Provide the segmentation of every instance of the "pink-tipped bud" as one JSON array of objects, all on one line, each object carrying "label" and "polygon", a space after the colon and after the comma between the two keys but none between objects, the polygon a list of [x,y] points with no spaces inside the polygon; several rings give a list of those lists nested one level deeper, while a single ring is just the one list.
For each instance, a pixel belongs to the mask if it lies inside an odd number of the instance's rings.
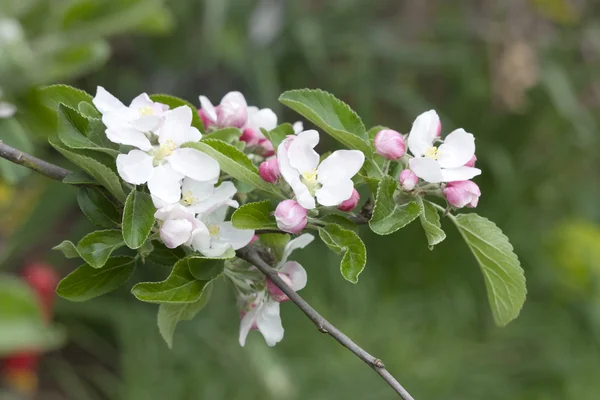
[{"label": "pink-tipped bud", "polygon": [[440,120],[438,123],[436,134],[437,137],[440,137],[441,135],[442,125]]},{"label": "pink-tipped bud", "polygon": [[281,202],[278,205],[275,212],[275,217],[277,222],[277,226],[282,230],[286,232],[296,234],[302,231],[305,227],[307,223],[307,210],[302,207],[297,201],[288,199]]},{"label": "pink-tipped bud", "polygon": [[229,127],[242,128],[246,123],[248,118],[247,115],[247,109],[246,104],[234,101],[224,101],[219,106],[215,107],[217,115],[218,124],[222,127]]},{"label": "pink-tipped bud", "polygon": [[262,179],[269,183],[276,183],[280,176],[280,172],[278,164],[276,157],[272,157],[263,162],[259,166],[259,173]]},{"label": "pink-tipped bud", "polygon": [[418,182],[418,178],[414,172],[409,169],[405,169],[400,173],[399,178],[399,182],[404,190],[408,191],[412,191],[414,189]]},{"label": "pink-tipped bud", "polygon": [[216,121],[211,120],[205,112],[200,108],[197,112],[201,119],[203,123],[204,127],[208,129],[210,127],[216,124]]},{"label": "pink-tipped bud", "polygon": [[[286,302],[290,298],[278,287],[273,283],[271,279],[267,278],[266,283],[267,290],[273,299],[278,302]],[[289,276],[283,273],[278,273],[278,275],[288,286],[292,287],[292,282]]]},{"label": "pink-tipped bud", "polygon": [[477,160],[477,158],[474,154],[473,156],[465,165],[465,166],[470,167],[474,167]]},{"label": "pink-tipped bud", "polygon": [[249,146],[255,146],[259,144],[259,142],[262,138],[256,130],[252,128],[245,128],[242,133],[242,134],[239,138],[239,140],[245,142]]},{"label": "pink-tipped bud", "polygon": [[386,129],[378,132],[375,137],[374,144],[377,154],[389,160],[395,160],[401,158],[405,153],[405,142],[403,136],[399,133],[393,130]]},{"label": "pink-tipped bud", "polygon": [[449,182],[443,190],[444,196],[450,205],[457,208],[467,207],[474,208],[478,205],[479,197],[481,196],[481,192],[478,186],[474,182],[467,180],[469,181],[461,181]]},{"label": "pink-tipped bud", "polygon": [[354,209],[357,205],[360,199],[360,196],[357,190],[355,189],[354,188],[351,197],[343,202],[337,207],[340,211],[347,212],[348,212]]},{"label": "pink-tipped bud", "polygon": [[272,142],[265,138],[259,141],[258,145],[262,147],[263,151],[262,156],[265,157],[269,157],[275,154],[274,148]]}]

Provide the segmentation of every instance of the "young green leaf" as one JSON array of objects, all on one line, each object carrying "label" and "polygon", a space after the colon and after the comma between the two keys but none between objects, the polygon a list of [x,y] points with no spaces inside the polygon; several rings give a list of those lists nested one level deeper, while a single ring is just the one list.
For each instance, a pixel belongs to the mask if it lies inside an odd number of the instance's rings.
[{"label": "young green leaf", "polygon": [[197,301],[200,297],[208,281],[198,280],[190,273],[188,259],[184,258],[175,264],[171,273],[166,280],[159,282],[142,282],[135,285],[132,289],[132,294],[139,300],[152,303],[192,303]]},{"label": "young green leaf", "polygon": [[210,298],[212,291],[213,283],[208,283],[205,287],[199,299],[194,302],[190,303],[160,304],[157,319],[159,331],[169,348],[172,348],[174,332],[179,321],[188,321],[193,319],[205,306]]},{"label": "young green leaf", "polygon": [[93,268],[102,268],[105,264],[113,251],[123,246],[124,244],[120,230],[102,230],[90,233],[82,238],[77,245],[78,254]]},{"label": "young green leaf", "polygon": [[327,223],[331,223],[339,225],[343,228],[357,232],[358,232],[358,225],[346,217],[342,215],[338,214],[329,214],[320,218],[321,221]]},{"label": "young green leaf", "polygon": [[350,148],[359,150],[363,152],[367,158],[371,158],[372,154],[372,150],[366,140],[366,134],[364,124],[360,118],[347,104],[336,98],[331,94],[321,90],[303,89],[299,90],[293,90],[285,92],[279,97],[279,101],[305,117],[340,142]]},{"label": "young green leaf", "polygon": [[275,210],[274,208],[269,200],[265,200],[260,202],[255,202],[246,204],[237,209],[232,215],[231,219],[233,226],[239,229],[265,229],[278,228],[273,214]]},{"label": "young green leaf", "polygon": [[96,225],[106,228],[113,228],[120,225],[121,216],[119,211],[113,202],[107,196],[103,189],[96,187],[88,186],[84,186],[79,188],[77,196],[77,201],[80,208],[90,221]]},{"label": "young green leaf", "polygon": [[266,247],[272,250],[277,260],[281,260],[285,249],[285,247],[290,240],[290,234],[271,233],[269,234],[260,234],[260,243]]},{"label": "young green leaf", "polygon": [[89,118],[95,118],[100,119],[103,115],[96,109],[94,105],[90,103],[85,101],[82,101],[78,103],[77,109],[80,113]]},{"label": "young green leaf", "polygon": [[342,255],[340,267],[341,272],[344,278],[352,283],[358,283],[358,277],[363,270],[366,264],[366,247],[358,235],[353,231],[341,228],[338,224],[329,224],[324,227],[319,229],[319,234],[324,243],[337,254]]},{"label": "young green leaf", "polygon": [[57,288],[57,294],[62,297],[68,300],[78,302],[85,301],[109,292],[114,290],[129,280],[135,269],[135,259],[131,257],[119,256],[110,258],[102,269],[95,269],[86,264],[79,267],[61,280]]},{"label": "young green leaf", "polygon": [[523,305],[527,294],[524,272],[509,240],[494,223],[476,214],[463,214],[452,218],[458,229],[477,260],[483,273],[489,300],[496,324],[500,326],[504,326],[517,317]]},{"label": "young green leaf", "polygon": [[62,181],[62,182],[66,184],[77,185],[94,185],[101,186],[98,182],[85,173],[81,171],[73,171],[66,176]]},{"label": "young green leaf", "polygon": [[203,135],[206,131],[202,120],[198,114],[198,108],[189,102],[185,100],[170,95],[164,94],[155,94],[150,96],[151,100],[164,104],[168,105],[172,109],[182,106],[188,106],[192,111],[192,126],[196,127]]},{"label": "young green leaf", "polygon": [[155,222],[154,214],[156,210],[154,206],[150,195],[139,191],[133,190],[127,198],[124,209],[122,222],[123,238],[128,247],[132,249],[136,249],[142,246],[148,237]]},{"label": "young green leaf", "polygon": [[434,246],[440,243],[446,238],[446,234],[441,228],[440,217],[436,209],[429,201],[425,201],[421,198],[417,196],[417,201],[421,209],[420,217],[420,221],[426,235],[430,250],[432,250]]},{"label": "young green leaf", "polygon": [[58,136],[64,145],[73,149],[84,149],[104,152],[114,157],[119,154],[114,145],[109,141],[104,133],[105,128],[100,119],[89,118],[84,116],[76,110],[63,104],[59,104],[57,114],[57,126]]},{"label": "young green leaf", "polygon": [[283,140],[289,135],[294,135],[295,133],[293,127],[290,123],[286,123],[279,125],[271,131],[267,131],[261,128],[261,132],[267,137],[272,144],[274,149],[277,149]]},{"label": "young green leaf", "polygon": [[66,258],[77,258],[81,257],[77,249],[77,248],[71,241],[65,240],[58,245],[53,247],[52,250],[57,250],[61,251]]},{"label": "young green leaf", "polygon": [[421,212],[420,208],[416,201],[400,202],[394,197],[397,186],[396,180],[390,176],[384,176],[379,185],[372,217],[368,223],[372,231],[380,235],[387,235],[395,232],[408,224],[418,217]]},{"label": "young green leaf", "polygon": [[45,86],[37,90],[37,93],[40,97],[41,102],[47,107],[56,111],[61,103],[75,109],[78,109],[80,102],[84,102],[92,104],[92,96],[85,91],[63,84]]},{"label": "young green leaf", "polygon": [[124,192],[119,179],[115,172],[107,166],[99,161],[86,155],[81,154],[73,150],[69,150],[64,147],[53,138],[49,138],[49,143],[64,156],[79,167],[93,178],[94,178],[112,194],[114,195],[117,200],[124,202],[126,198],[125,192]]},{"label": "young green leaf", "polygon": [[147,257],[148,261],[156,264],[164,266],[171,267],[180,260],[185,257],[185,253],[180,247],[172,249],[167,248],[162,242],[158,241],[153,241],[153,245],[154,247],[151,253]]},{"label": "young green leaf", "polygon": [[[233,258],[231,257],[223,258],[187,257],[188,262],[189,272],[198,280],[211,280],[216,278],[223,272],[224,268],[224,261],[228,258]],[[235,253],[231,254],[230,252],[229,256],[235,256]]]},{"label": "young green leaf", "polygon": [[238,139],[241,135],[240,129],[236,128],[224,128],[212,132],[206,135],[205,138],[210,139],[216,139],[221,140],[227,143],[231,143]]},{"label": "young green leaf", "polygon": [[208,138],[196,143],[188,143],[181,147],[189,147],[194,148],[209,155],[217,160],[222,170],[234,178],[251,186],[271,194],[275,194],[281,196],[275,189],[273,185],[267,183],[259,176],[257,168],[244,153],[233,146],[220,140]]}]

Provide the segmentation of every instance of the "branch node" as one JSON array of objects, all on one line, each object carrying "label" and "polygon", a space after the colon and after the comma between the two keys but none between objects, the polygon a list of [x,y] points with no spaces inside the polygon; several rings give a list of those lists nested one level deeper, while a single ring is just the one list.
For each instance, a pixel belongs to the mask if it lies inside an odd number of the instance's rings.
[{"label": "branch node", "polygon": [[326,334],[330,333],[329,332],[323,325],[318,325],[317,327],[320,332]]},{"label": "branch node", "polygon": [[376,359],[373,361],[373,365],[375,368],[379,368],[381,369],[385,368],[385,366],[381,359]]}]

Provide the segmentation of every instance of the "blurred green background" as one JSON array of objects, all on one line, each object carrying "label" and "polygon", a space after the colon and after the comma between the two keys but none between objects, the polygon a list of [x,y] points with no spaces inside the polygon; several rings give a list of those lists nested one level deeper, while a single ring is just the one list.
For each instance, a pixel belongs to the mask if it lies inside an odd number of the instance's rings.
[{"label": "blurred green background", "polygon": [[[405,0],[174,0],[0,0],[0,83],[4,100],[18,106],[14,118],[0,119],[0,139],[48,159],[61,160],[44,142],[53,120],[36,101],[34,85],[66,82],[93,93],[99,84],[126,101],[141,92],[174,94],[197,104],[200,93],[216,101],[229,90],[242,90],[251,104],[273,108],[282,120],[293,122],[299,118],[276,102],[281,91],[301,87],[322,88],[349,102],[368,126],[385,125],[406,133],[417,114],[434,107],[442,117],[444,133],[461,126],[476,136],[478,164],[485,173],[476,179],[483,193],[477,212],[496,222],[511,240],[527,274],[529,296],[519,318],[503,329],[494,326],[478,266],[452,225],[445,224],[449,238],[430,252],[418,223],[384,238],[363,230],[369,260],[358,285],[351,285],[339,275],[337,257],[318,242],[296,256],[309,273],[309,284],[302,294],[315,308],[384,363],[416,399],[597,399],[600,392],[600,195],[599,167],[600,49],[600,3],[590,0]],[[83,304],[57,300],[54,317],[67,334],[66,345],[45,355],[40,366],[40,399],[96,400],[223,399],[391,399],[396,397],[375,373],[332,340],[320,334],[292,303],[281,305],[286,338],[274,348],[268,348],[259,334],[252,332],[245,349],[237,345],[239,318],[232,291],[221,281],[206,309],[193,321],[179,324],[173,350],[169,351],[156,330],[156,306],[137,302],[126,288]],[[2,162],[0,193],[0,271],[10,275],[33,261],[47,261],[63,275],[78,266],[49,249],[64,239],[77,240],[91,228],[75,204],[75,191]],[[169,272],[149,265],[138,269],[136,281],[164,278]],[[321,150],[337,145],[324,139]]]}]

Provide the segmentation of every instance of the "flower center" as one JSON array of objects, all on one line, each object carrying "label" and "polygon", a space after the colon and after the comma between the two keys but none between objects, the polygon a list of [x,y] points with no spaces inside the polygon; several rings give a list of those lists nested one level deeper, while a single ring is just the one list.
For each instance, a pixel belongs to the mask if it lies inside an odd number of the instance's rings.
[{"label": "flower center", "polygon": [[187,206],[192,205],[195,201],[195,200],[190,191],[186,192],[185,191],[182,195],[182,203]]},{"label": "flower center", "polygon": [[308,189],[310,194],[314,197],[316,190],[320,189],[321,185],[317,182],[317,170],[313,168],[311,171],[304,172],[301,176],[300,178],[302,182]]},{"label": "flower center", "polygon": [[440,157],[441,154],[438,148],[434,146],[432,146],[426,151],[425,151],[424,155],[429,158],[436,160]]},{"label": "flower center", "polygon": [[149,106],[145,106],[140,108],[138,110],[140,116],[149,116],[154,115],[154,110]]},{"label": "flower center", "polygon": [[219,233],[220,233],[220,229],[219,225],[215,224],[208,226],[209,233],[211,237],[218,237]]},{"label": "flower center", "polygon": [[166,157],[172,154],[173,152],[177,147],[176,143],[170,140],[168,140],[156,150],[154,154],[154,158],[155,162],[159,162],[161,161]]}]

